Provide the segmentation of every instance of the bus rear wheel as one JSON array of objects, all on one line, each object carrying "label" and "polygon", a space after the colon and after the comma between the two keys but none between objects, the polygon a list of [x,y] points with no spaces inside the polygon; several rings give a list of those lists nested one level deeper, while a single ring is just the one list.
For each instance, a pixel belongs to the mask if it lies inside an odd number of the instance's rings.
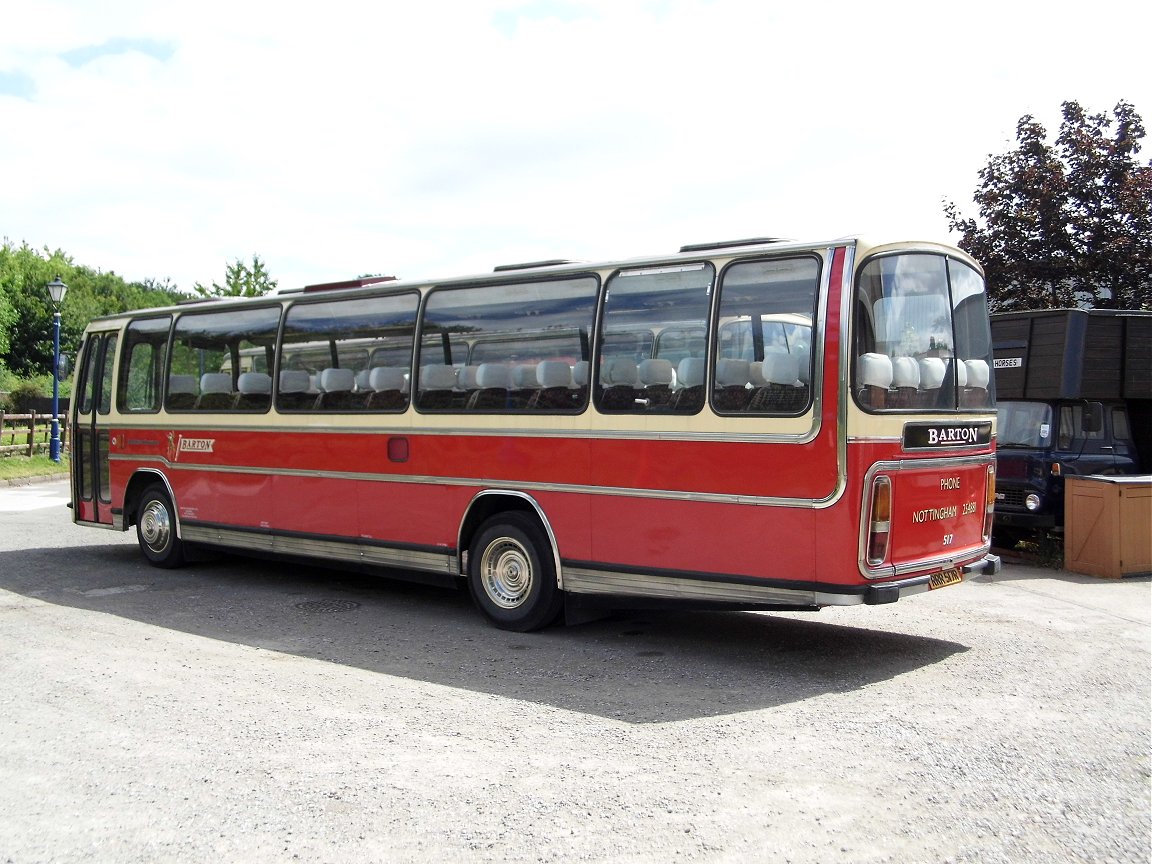
[{"label": "bus rear wheel", "polygon": [[536,520],[522,513],[511,512],[495,515],[482,524],[469,550],[469,587],[476,605],[493,624],[502,629],[524,632],[540,629],[554,623],[563,608],[563,595],[558,586],[550,544]]},{"label": "bus rear wheel", "polygon": [[163,568],[178,568],[184,563],[184,544],[177,535],[174,508],[165,488],[159,484],[154,484],[146,489],[141,497],[136,514],[137,539],[142,552],[152,565]]}]

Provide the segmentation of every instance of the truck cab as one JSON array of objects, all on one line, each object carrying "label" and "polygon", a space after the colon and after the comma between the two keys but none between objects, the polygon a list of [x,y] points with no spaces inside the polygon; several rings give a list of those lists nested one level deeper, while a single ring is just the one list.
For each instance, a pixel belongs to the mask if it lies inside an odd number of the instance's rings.
[{"label": "truck cab", "polygon": [[1052,529],[1062,526],[1064,507],[1064,478],[1069,475],[1138,474],[1140,467],[1126,403],[1084,400],[1076,401],[1002,400],[997,402],[998,427],[995,521],[1001,528],[1030,529]]}]

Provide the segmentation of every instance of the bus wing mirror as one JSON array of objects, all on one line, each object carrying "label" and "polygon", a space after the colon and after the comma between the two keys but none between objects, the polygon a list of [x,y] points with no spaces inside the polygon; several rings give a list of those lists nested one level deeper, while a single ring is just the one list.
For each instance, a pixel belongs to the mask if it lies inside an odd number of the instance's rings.
[{"label": "bus wing mirror", "polygon": [[56,373],[57,380],[64,381],[69,377],[71,368],[70,358],[66,355],[61,354],[59,358]]}]

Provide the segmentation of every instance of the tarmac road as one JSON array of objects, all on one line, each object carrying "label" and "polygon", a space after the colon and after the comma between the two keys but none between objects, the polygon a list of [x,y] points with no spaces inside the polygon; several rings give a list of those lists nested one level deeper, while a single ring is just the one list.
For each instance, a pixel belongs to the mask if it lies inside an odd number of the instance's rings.
[{"label": "tarmac road", "polygon": [[888,606],[795,613],[644,613],[522,636],[492,629],[471,607],[466,593],[300,566],[213,555],[175,572],[148,567],[133,535],[73,527],[64,483],[53,482],[0,490],[0,862],[572,862],[1061,862],[1150,861],[1150,580],[1108,581],[1022,566]]}]

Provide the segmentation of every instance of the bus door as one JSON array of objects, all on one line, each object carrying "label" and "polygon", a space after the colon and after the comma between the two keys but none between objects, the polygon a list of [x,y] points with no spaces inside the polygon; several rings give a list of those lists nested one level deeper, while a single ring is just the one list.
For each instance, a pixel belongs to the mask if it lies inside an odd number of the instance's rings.
[{"label": "bus door", "polygon": [[79,365],[71,431],[73,497],[76,521],[112,525],[109,458],[109,429],[114,363],[118,338],[117,331],[89,332],[85,341]]}]

